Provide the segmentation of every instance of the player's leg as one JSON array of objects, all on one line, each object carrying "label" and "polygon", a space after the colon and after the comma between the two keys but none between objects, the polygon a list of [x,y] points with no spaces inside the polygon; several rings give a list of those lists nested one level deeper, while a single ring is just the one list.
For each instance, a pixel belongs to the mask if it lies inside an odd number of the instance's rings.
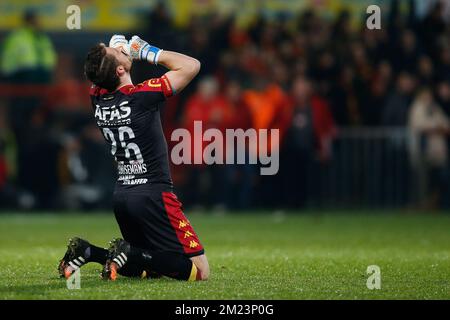
[{"label": "player's leg", "polygon": [[[172,228],[172,234],[176,234],[176,237],[172,237],[173,242],[177,242],[178,246],[181,247],[180,251],[192,261],[194,266],[193,270],[196,274],[196,280],[206,280],[209,278],[210,272],[209,264],[202,245],[199,240],[199,239],[190,222],[183,213],[182,204],[173,192],[162,192],[162,200],[165,212]],[[170,235],[170,229],[168,233]]]},{"label": "player's leg", "polygon": [[[141,275],[141,278],[150,272],[181,280],[191,280],[189,281],[201,280],[200,275],[195,264],[189,258],[182,254],[176,252],[164,251],[154,251],[146,250],[131,246],[128,242],[122,239],[115,239],[111,241],[109,251],[109,257],[103,269],[102,275],[103,279],[116,280],[118,274],[129,276],[136,276]],[[130,274],[131,269],[136,272]]]},{"label": "player's leg", "polygon": [[183,212],[182,204],[173,192],[161,192],[154,197],[154,201],[151,202],[153,212],[160,212],[160,215],[163,216],[168,223],[164,226],[161,226],[161,230],[164,230],[164,239],[167,239],[161,244],[170,249],[179,252],[190,259],[193,263],[193,266],[191,278],[198,280],[208,280],[210,272],[209,265],[202,245],[191,223]]},{"label": "player's leg", "polygon": [[58,267],[58,271],[61,277],[65,277],[68,278],[74,272],[86,264],[90,262],[96,262],[101,264],[105,264],[108,257],[108,250],[93,245],[87,241],[77,237],[75,237],[70,239],[67,248],[67,250],[64,256],[60,261]]},{"label": "player's leg", "polygon": [[[112,243],[112,249],[118,259],[112,267],[118,269],[110,271],[110,266],[106,265],[104,274],[106,278],[115,278],[117,273],[127,276],[141,276],[140,267],[146,274],[155,273],[183,280],[205,280],[209,275],[209,269],[203,248],[190,223],[181,210],[181,204],[172,192],[150,191],[144,194],[117,194],[115,198],[114,212],[124,238],[130,244],[131,252],[124,252],[125,256],[132,255],[132,261],[123,261],[124,257],[119,257],[119,253]],[[109,262],[113,264],[114,254]]]},{"label": "player's leg", "polygon": [[[132,215],[128,212],[128,206],[127,204],[129,196],[125,193],[117,193],[114,197],[114,203],[113,208],[116,220],[119,226],[119,228],[124,239],[134,247],[145,247],[145,240],[142,236],[141,228],[138,220],[134,219]],[[128,277],[153,278],[160,277],[159,275],[144,269],[141,265],[128,263],[118,270],[118,274]]]}]

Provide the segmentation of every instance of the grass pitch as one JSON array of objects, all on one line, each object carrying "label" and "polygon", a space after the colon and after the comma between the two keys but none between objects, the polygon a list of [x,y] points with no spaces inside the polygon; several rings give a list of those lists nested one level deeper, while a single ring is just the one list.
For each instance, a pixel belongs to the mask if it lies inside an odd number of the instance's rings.
[{"label": "grass pitch", "polygon": [[[81,269],[81,290],[68,290],[64,280],[58,278],[56,267],[66,248],[67,239],[77,234],[98,245],[106,246],[111,238],[120,234],[112,214],[0,214],[0,299],[360,299],[450,299],[450,218],[449,214],[435,215],[408,215],[396,213],[389,214],[377,212],[353,215],[338,212],[277,215],[256,213],[224,215],[225,216],[196,213],[188,216],[205,247],[212,271],[211,278],[206,282],[182,282],[166,278],[149,280],[130,279],[121,277],[115,282],[102,281],[99,277],[100,265],[90,264]],[[381,269],[381,290],[369,290],[366,285],[368,276],[365,271],[369,265],[378,265]]]}]

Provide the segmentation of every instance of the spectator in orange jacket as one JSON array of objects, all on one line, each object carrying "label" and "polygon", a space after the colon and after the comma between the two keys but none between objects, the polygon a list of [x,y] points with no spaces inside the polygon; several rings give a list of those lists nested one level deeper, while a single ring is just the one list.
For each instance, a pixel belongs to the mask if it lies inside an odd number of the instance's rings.
[{"label": "spectator in orange jacket", "polygon": [[[286,95],[278,85],[274,83],[269,83],[261,90],[248,90],[244,92],[243,101],[248,105],[252,118],[253,126],[256,130],[263,129],[279,129],[279,133],[280,139],[275,146],[271,146],[271,139],[268,140],[267,146],[268,150],[274,150],[279,149],[279,143],[283,138],[288,126],[290,113]],[[253,150],[252,148],[249,152],[259,152],[256,145]]]},{"label": "spectator in orange jacket", "polygon": [[[280,144],[288,127],[290,113],[286,95],[278,84],[274,83],[272,78],[270,82],[261,77],[255,77],[256,89],[244,91],[243,101],[248,105],[252,117],[253,127],[257,130],[266,129],[270,135],[272,129],[279,129],[279,140],[269,138],[267,141],[267,146],[263,144],[255,144],[250,146],[249,154],[267,154],[270,152],[279,152],[280,148]],[[257,185],[259,202],[255,204],[267,207],[275,207],[279,201],[276,197],[280,193],[277,192],[278,186],[278,175],[273,176],[259,176]]]}]

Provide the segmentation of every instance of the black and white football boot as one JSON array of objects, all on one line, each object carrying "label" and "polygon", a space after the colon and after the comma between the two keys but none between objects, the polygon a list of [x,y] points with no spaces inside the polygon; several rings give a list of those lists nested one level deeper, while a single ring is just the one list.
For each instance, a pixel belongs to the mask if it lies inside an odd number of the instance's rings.
[{"label": "black and white football boot", "polygon": [[127,262],[131,252],[131,247],[129,243],[122,239],[113,239],[110,243],[109,251],[109,255],[108,259],[105,264],[101,275],[103,279],[115,281],[117,278],[119,269],[125,266]]},{"label": "black and white football boot", "polygon": [[58,266],[58,270],[60,277],[69,278],[76,270],[80,268],[84,265],[89,262],[90,250],[90,243],[87,241],[77,237],[69,239],[67,250],[64,256],[60,261]]}]

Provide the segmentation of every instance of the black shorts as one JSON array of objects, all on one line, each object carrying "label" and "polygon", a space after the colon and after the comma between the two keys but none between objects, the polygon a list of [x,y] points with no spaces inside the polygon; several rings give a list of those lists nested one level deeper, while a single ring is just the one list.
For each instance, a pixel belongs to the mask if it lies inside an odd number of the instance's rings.
[{"label": "black shorts", "polygon": [[203,247],[193,229],[191,224],[182,211],[182,205],[174,193],[166,188],[155,187],[150,190],[135,192],[128,191],[124,192],[117,190],[114,194],[114,213],[124,239],[132,245],[143,249],[157,251],[172,251],[181,253],[189,257],[197,256],[204,253]]}]

